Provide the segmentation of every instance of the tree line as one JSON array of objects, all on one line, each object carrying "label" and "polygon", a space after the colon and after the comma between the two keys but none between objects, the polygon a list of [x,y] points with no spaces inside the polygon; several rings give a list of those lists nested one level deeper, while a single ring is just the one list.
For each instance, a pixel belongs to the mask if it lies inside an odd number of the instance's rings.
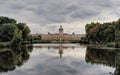
[{"label": "tree line", "polygon": [[0,16],[0,46],[17,46],[21,45],[22,42],[28,40],[29,37],[28,36],[30,32],[30,30],[28,26],[24,23],[16,23],[18,22],[14,19],[7,17]]},{"label": "tree line", "polygon": [[86,37],[83,37],[82,40],[84,40],[85,43],[102,44],[105,44],[109,42],[111,42],[118,43],[119,45],[120,37],[120,19],[119,19],[116,21],[103,23],[95,22],[97,23],[93,22],[89,23],[91,24],[86,24],[85,28],[86,32]]}]

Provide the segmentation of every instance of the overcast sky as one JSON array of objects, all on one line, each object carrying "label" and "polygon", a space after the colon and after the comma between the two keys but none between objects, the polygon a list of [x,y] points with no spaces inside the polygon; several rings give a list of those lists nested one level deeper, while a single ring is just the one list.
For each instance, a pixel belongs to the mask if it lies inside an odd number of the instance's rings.
[{"label": "overcast sky", "polygon": [[0,15],[3,16],[7,16],[15,19],[19,22],[23,22],[27,23],[27,24],[30,28],[31,29],[31,33],[46,33],[50,32],[53,33],[58,32],[58,29],[60,25],[62,25],[64,29],[64,32],[69,33],[75,32],[76,33],[85,33],[84,28],[85,24],[93,21],[97,22],[107,22],[117,20],[120,16],[120,0],[0,0]]}]

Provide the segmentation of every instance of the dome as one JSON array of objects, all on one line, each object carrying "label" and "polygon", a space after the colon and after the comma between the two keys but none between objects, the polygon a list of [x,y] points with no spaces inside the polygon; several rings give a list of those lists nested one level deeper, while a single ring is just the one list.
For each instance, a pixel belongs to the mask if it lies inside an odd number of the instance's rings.
[{"label": "dome", "polygon": [[60,25],[59,31],[63,31],[62,25]]}]

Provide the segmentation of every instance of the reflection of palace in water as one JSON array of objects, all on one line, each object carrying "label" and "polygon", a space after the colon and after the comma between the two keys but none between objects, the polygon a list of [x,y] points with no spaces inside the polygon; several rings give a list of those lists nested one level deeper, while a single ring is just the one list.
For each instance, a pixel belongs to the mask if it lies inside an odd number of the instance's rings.
[{"label": "reflection of palace in water", "polygon": [[[60,56],[60,58],[61,58],[63,54],[63,50],[67,48],[68,48],[68,47],[61,46],[63,45],[61,43],[58,48],[58,51],[60,52],[58,52]],[[69,46],[69,47],[70,48],[74,49],[76,47],[72,46]]]},{"label": "reflection of palace in water", "polygon": [[73,49],[78,47],[80,46],[64,46],[63,44],[59,44],[56,46],[33,46],[36,48],[49,48],[47,49],[53,48],[57,50],[58,50],[58,55],[59,53],[60,58],[62,58],[62,56],[64,53],[64,49],[69,49],[67,48]]},{"label": "reflection of palace in water", "polygon": [[114,75],[120,75],[120,50],[119,49],[117,50],[103,49],[96,49],[88,47],[86,53],[86,59],[85,57],[86,61],[87,62],[93,64],[101,64],[115,68],[115,69],[114,73],[110,72],[109,74]]},{"label": "reflection of palace in water", "polygon": [[61,59],[62,57],[62,56],[64,52],[63,53],[64,49],[70,48],[74,49],[74,46],[68,46],[70,47],[62,46],[62,44],[61,44],[56,48],[58,49],[58,53],[60,56]]}]

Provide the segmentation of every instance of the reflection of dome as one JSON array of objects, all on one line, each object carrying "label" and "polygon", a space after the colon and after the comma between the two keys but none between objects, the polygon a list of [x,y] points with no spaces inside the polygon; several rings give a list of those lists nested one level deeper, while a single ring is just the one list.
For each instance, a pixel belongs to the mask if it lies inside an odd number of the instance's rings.
[{"label": "reflection of dome", "polygon": [[60,24],[59,32],[63,32],[62,24],[61,26]]},{"label": "reflection of dome", "polygon": [[63,51],[64,50],[59,50],[60,58],[62,57]]},{"label": "reflection of dome", "polygon": [[63,46],[59,46],[59,50],[60,58],[62,57],[63,51]]}]

